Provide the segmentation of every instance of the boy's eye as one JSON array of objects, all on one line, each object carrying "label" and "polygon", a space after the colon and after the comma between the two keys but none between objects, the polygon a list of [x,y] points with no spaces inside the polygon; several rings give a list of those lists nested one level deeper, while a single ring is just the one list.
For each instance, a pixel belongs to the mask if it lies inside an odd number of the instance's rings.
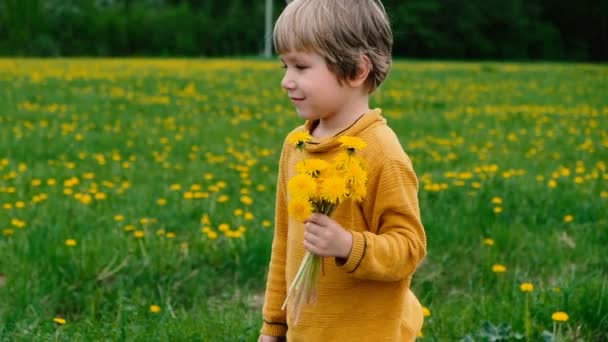
[{"label": "boy's eye", "polygon": [[297,64],[295,65],[296,69],[301,70],[307,69],[308,67],[304,65]]}]

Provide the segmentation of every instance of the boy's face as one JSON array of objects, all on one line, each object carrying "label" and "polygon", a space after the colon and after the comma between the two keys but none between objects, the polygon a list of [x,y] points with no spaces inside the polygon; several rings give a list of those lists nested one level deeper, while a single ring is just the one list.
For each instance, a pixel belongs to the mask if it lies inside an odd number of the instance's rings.
[{"label": "boy's face", "polygon": [[341,110],[345,108],[351,95],[350,88],[345,84],[341,85],[338,81],[337,77],[329,70],[323,57],[315,52],[309,52],[294,51],[279,55],[285,69],[285,74],[282,80],[281,85],[287,92],[299,115],[306,120],[311,120],[326,119],[336,115],[342,115]]}]

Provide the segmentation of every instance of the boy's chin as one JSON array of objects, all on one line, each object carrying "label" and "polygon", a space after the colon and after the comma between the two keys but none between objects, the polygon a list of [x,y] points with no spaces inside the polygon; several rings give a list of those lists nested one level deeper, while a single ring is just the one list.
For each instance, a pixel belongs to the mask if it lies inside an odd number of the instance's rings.
[{"label": "boy's chin", "polygon": [[310,112],[305,110],[301,110],[296,108],[296,110],[298,114],[298,116],[305,120],[315,120],[319,119],[319,117]]}]

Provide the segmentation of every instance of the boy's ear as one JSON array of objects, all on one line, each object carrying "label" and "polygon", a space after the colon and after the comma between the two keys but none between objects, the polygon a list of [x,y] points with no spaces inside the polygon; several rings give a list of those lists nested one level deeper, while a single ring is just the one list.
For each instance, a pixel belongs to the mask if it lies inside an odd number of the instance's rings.
[{"label": "boy's ear", "polygon": [[355,77],[351,78],[348,82],[351,87],[359,87],[365,84],[367,80],[368,76],[372,69],[372,65],[371,61],[368,56],[364,55],[360,55],[357,71]]}]

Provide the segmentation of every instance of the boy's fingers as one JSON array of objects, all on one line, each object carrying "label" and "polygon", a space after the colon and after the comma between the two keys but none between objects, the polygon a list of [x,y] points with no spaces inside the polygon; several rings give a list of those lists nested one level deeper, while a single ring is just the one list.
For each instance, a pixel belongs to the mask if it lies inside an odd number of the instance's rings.
[{"label": "boy's fingers", "polygon": [[310,233],[316,235],[320,232],[321,227],[317,224],[313,222],[310,221],[305,224],[305,230]]},{"label": "boy's fingers", "polygon": [[327,224],[329,221],[330,220],[329,217],[323,214],[315,213],[313,213],[308,220],[308,222],[312,222],[322,226],[327,225]]}]

